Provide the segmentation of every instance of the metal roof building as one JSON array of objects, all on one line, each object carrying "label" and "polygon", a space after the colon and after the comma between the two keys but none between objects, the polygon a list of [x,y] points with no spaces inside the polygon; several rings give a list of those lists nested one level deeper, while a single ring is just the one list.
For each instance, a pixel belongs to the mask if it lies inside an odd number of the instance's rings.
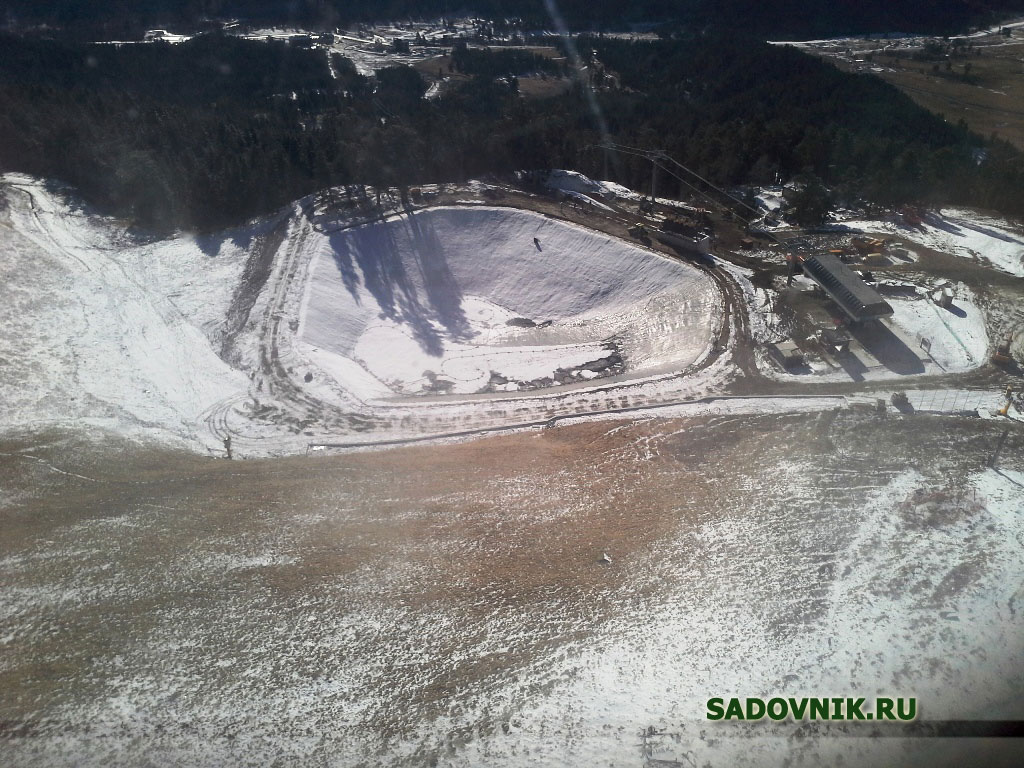
[{"label": "metal roof building", "polygon": [[893,309],[876,290],[868,285],[833,254],[821,254],[803,259],[803,269],[806,275],[815,281],[836,304],[853,320],[860,321],[892,314]]}]

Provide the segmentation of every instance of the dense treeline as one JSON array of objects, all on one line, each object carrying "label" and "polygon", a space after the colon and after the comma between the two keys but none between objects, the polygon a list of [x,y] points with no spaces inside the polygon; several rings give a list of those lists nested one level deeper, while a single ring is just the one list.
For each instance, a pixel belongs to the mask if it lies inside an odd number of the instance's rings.
[{"label": "dense treeline", "polygon": [[[323,141],[350,142],[352,137],[311,129],[310,121],[367,101],[372,90],[347,60],[334,57],[337,79],[332,77],[325,54],[276,43],[257,43],[209,35],[182,46],[83,46],[7,38],[0,44],[0,167],[61,179],[79,187],[86,198],[108,210],[157,226],[208,226],[242,218],[280,206],[288,196],[307,194],[313,184],[323,184],[354,171]],[[341,130],[358,122],[338,120],[328,123]]]},{"label": "dense treeline", "polygon": [[[0,168],[60,179],[78,187],[87,199],[107,210],[151,226],[211,228],[267,212],[328,185],[354,183],[388,186],[458,180],[526,168],[574,167],[597,176],[604,173],[600,120],[619,143],[664,150],[717,183],[770,182],[811,174],[822,179],[850,201],[861,196],[891,204],[917,200],[981,205],[1023,214],[1024,158],[1008,145],[982,139],[919,108],[893,88],[870,76],[846,74],[800,51],[731,38],[639,43],[599,37],[581,38],[579,46],[602,84],[595,95],[601,118],[579,84],[557,99],[519,98],[500,51],[481,71],[502,72],[501,78],[478,74],[431,100],[423,99],[427,84],[411,67],[389,67],[366,79],[342,58],[290,45],[207,36],[179,45],[82,45],[0,37]],[[610,177],[635,187],[647,184],[649,165],[637,158],[614,156],[608,166]],[[660,190],[685,193],[684,185],[663,174]]]},{"label": "dense treeline", "polygon": [[[805,37],[900,31],[937,34],[961,32],[970,25],[995,23],[1007,12],[1024,11],[1024,0],[862,0],[837,0],[827,3],[814,0],[670,0],[558,0],[552,4],[575,30],[623,30],[628,24],[666,23],[700,29],[710,26],[734,27],[761,36]],[[9,19],[20,27],[41,24],[60,27],[66,34],[126,39],[138,36],[143,30],[155,26],[182,25],[193,29],[209,18],[238,18],[254,23],[287,24],[322,27],[391,19],[436,18],[456,13],[470,13],[496,20],[517,19],[525,29],[549,29],[554,26],[545,0],[378,0],[371,3],[362,0],[119,0],[0,0],[0,20]]]},{"label": "dense treeline", "polygon": [[513,167],[512,161],[497,149],[501,137],[492,132],[511,118],[519,104],[509,85],[480,77],[435,103],[422,99],[426,86],[420,75],[407,66],[382,69],[372,81],[358,74],[346,59],[295,46],[210,36],[179,45],[107,46],[0,38],[0,167],[60,179],[79,188],[87,199],[107,210],[155,227],[215,227],[268,211],[331,184],[361,182],[379,186],[461,178]]},{"label": "dense treeline", "polygon": [[1016,212],[1024,211],[1019,189],[1024,189],[1023,155],[1006,143],[982,139],[913,104],[908,96],[870,75],[851,75],[789,47],[730,44],[727,40],[685,46],[669,41],[639,43],[598,37],[581,39],[579,49],[620,75],[624,90],[604,93],[600,99],[610,131],[623,143],[660,147],[706,177],[727,184],[748,181],[766,183],[803,174],[816,175],[851,200],[861,197],[890,205],[910,201],[971,203]]},{"label": "dense treeline", "polygon": [[[56,44],[51,41],[28,38],[5,41],[1,68],[5,81],[58,89],[81,89],[100,92],[118,92],[137,97],[144,96],[163,102],[198,104],[210,104],[227,98],[264,99],[286,91],[311,92],[333,89],[335,85],[323,54],[275,40],[254,44],[236,37],[214,33],[198,36],[183,47],[162,42],[128,46],[106,45],[81,46]],[[339,58],[346,82],[342,86],[349,85],[354,71],[350,63]]]}]

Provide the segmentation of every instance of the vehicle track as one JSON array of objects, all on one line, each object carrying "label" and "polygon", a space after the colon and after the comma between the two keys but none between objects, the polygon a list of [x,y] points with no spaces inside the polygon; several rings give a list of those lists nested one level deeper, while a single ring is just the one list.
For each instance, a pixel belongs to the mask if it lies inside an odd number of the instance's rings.
[{"label": "vehicle track", "polygon": [[[548,389],[533,393],[499,393],[459,398],[396,398],[387,404],[364,404],[335,387],[339,397],[352,400],[351,408],[325,401],[310,393],[288,361],[293,331],[289,324],[297,310],[308,263],[303,259],[303,246],[309,234],[322,226],[313,219],[310,207],[296,206],[289,228],[296,228],[279,245],[268,284],[272,293],[259,318],[258,361],[249,395],[218,402],[203,415],[208,429],[221,440],[230,436],[238,446],[264,451],[269,445],[290,443],[343,449],[407,444],[555,425],[564,419],[634,413],[729,398],[836,397],[940,385],[990,385],[1001,376],[987,366],[969,373],[923,377],[912,382],[788,383],[765,378],[757,368],[743,290],[736,277],[726,270],[695,263],[660,249],[649,249],[663,256],[685,262],[709,275],[721,293],[722,322],[710,353],[684,371],[664,375],[663,379],[686,379],[711,367],[727,354],[740,375],[718,393],[695,398],[692,392],[676,395],[643,392],[643,381],[622,381],[561,393]],[[602,216],[594,216],[590,227],[618,237],[612,226],[601,227]],[[578,221],[541,209],[546,216],[579,225]],[[276,434],[269,434],[254,421],[279,427]],[[360,221],[330,231],[338,231],[367,223]],[[530,205],[499,205],[534,210]],[[368,440],[351,439],[359,434],[367,434]],[[469,402],[479,402],[479,407],[465,408]],[[280,429],[288,430],[293,437],[285,438]]]},{"label": "vehicle track", "polygon": [[[620,382],[588,390],[587,405],[580,405],[580,392],[568,392],[558,397],[546,389],[539,394],[501,395],[482,399],[480,407],[465,413],[465,402],[396,399],[394,403],[370,406],[355,402],[350,410],[325,401],[308,392],[284,360],[288,357],[293,331],[289,323],[297,307],[307,263],[303,259],[303,245],[315,226],[309,211],[297,206],[292,218],[293,233],[282,242],[275,257],[275,265],[268,283],[272,292],[259,318],[258,361],[249,395],[220,401],[206,411],[202,418],[208,430],[221,441],[230,436],[237,445],[255,447],[281,439],[244,426],[255,418],[319,440],[371,431],[375,433],[416,432],[429,435],[446,434],[453,431],[514,429],[526,419],[540,423],[586,413],[615,412],[623,408],[678,403],[678,399],[666,400],[631,391],[639,387],[636,381]],[[726,350],[734,331],[732,323],[743,315],[735,311],[736,299],[743,297],[731,277],[712,270],[705,270],[722,292],[723,320],[713,350],[696,365],[664,378],[677,378],[692,375],[714,364]],[[254,411],[246,416],[238,412],[241,406]],[[400,438],[384,437],[380,444]]]}]

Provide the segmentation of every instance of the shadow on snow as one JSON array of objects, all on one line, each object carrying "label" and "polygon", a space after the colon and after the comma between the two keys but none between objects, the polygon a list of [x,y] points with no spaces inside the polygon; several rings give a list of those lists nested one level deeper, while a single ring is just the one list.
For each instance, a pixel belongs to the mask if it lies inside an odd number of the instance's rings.
[{"label": "shadow on snow", "polygon": [[[444,352],[444,338],[457,341],[469,340],[473,335],[462,306],[463,294],[449,266],[444,244],[427,217],[408,214],[399,221],[362,227],[330,235],[330,242],[335,262],[345,287],[358,303],[359,297],[358,286],[362,283],[378,304],[382,316],[408,327],[423,351],[439,358]],[[411,257],[403,260],[395,234],[395,228],[406,226],[413,247]]]}]

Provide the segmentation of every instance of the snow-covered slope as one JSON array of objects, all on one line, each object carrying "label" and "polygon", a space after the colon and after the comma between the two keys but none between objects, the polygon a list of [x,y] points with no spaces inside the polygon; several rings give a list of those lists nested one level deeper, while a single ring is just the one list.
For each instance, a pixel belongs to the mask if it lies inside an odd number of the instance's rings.
[{"label": "snow-covered slope", "polygon": [[[603,377],[635,385],[669,379],[706,358],[722,324],[721,297],[710,277],[690,267],[585,228],[522,211],[487,207],[432,209],[342,231],[325,232],[296,205],[287,221],[280,217],[209,237],[148,238],[85,209],[73,196],[51,183],[12,173],[0,178],[0,245],[4,300],[0,305],[0,430],[93,426],[219,451],[229,435],[241,456],[305,450],[310,437],[335,439],[381,427],[392,437],[521,423],[570,412],[623,406],[623,400],[596,400],[585,391]],[[440,398],[417,399],[418,414],[410,418],[411,399],[393,403],[395,395],[495,394],[537,389],[534,407]],[[545,397],[571,390],[581,398],[554,411]]]},{"label": "snow-covered slope", "polygon": [[314,252],[298,330],[306,355],[349,387],[361,388],[362,396],[446,391],[469,394],[490,386],[508,391],[568,377],[585,380],[604,374],[681,370],[706,354],[721,320],[717,293],[711,280],[698,270],[604,235],[529,212],[503,208],[437,208],[306,240]]},{"label": "snow-covered slope", "polygon": [[5,428],[86,422],[123,431],[181,438],[193,446],[209,445],[212,437],[195,429],[200,414],[213,403],[245,390],[248,379],[219,359],[210,341],[217,335],[245,261],[245,248],[217,239],[198,243],[192,238],[176,238],[147,244],[131,240],[112,222],[84,214],[45,183],[11,173],[2,178],[3,208],[0,212],[0,277],[4,289],[0,308],[0,422]]}]

